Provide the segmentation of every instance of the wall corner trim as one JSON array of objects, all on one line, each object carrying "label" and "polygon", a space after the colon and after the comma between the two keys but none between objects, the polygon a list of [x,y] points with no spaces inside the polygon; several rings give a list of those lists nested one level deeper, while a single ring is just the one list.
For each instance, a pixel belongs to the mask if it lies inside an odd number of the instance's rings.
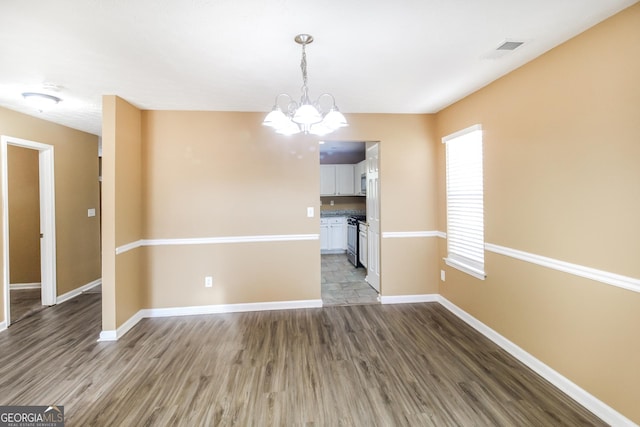
[{"label": "wall corner trim", "polygon": [[623,415],[547,365],[474,317],[452,303],[442,296],[438,294],[438,302],[459,318],[472,327],[540,375],[608,424],[623,427],[632,427],[637,425]]},{"label": "wall corner trim", "polygon": [[486,243],[484,248],[488,251],[545,267],[596,281],[635,292],[640,292],[640,279],[630,277],[567,262],[530,253],[489,243]]},{"label": "wall corner trim", "polygon": [[9,287],[10,290],[16,290],[37,289],[41,289],[41,284],[40,282],[37,282],[33,283],[18,283],[10,284]]},{"label": "wall corner trim", "polygon": [[129,251],[140,247],[144,245],[144,240],[140,240],[133,242],[117,247],[115,250],[116,255],[118,255]]},{"label": "wall corner trim", "polygon": [[102,279],[100,278],[73,290],[61,295],[56,298],[56,305],[61,303],[69,300],[97,286],[101,285]]},{"label": "wall corner trim", "polygon": [[124,335],[131,329],[141,320],[145,318],[170,317],[210,314],[217,314],[260,311],[283,310],[309,308],[322,308],[322,300],[297,300],[295,301],[286,301],[254,303],[222,304],[202,306],[176,307],[166,308],[144,309],[140,310],[115,330],[107,330],[101,331],[98,342],[112,341],[116,341]]},{"label": "wall corner trim", "polygon": [[411,303],[434,302],[439,302],[439,294],[420,294],[418,295],[408,295],[386,296],[381,296],[381,304],[398,304]]},{"label": "wall corner trim", "polygon": [[288,234],[286,235],[270,235],[238,236],[209,237],[197,238],[182,238],[160,239],[142,239],[119,246],[115,249],[116,255],[118,255],[137,248],[145,246],[161,246],[184,245],[219,244],[232,243],[247,243],[270,242],[297,241],[319,240],[319,234]]},{"label": "wall corner trim", "polygon": [[382,232],[382,238],[407,238],[428,237],[440,237],[441,232],[437,231],[405,231],[401,232]]}]

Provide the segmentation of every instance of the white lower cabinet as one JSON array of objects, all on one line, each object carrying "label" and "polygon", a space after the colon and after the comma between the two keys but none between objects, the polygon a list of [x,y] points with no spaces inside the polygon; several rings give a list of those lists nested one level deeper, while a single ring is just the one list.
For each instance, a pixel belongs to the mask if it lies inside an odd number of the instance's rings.
[{"label": "white lower cabinet", "polygon": [[331,252],[337,253],[346,251],[347,243],[347,236],[346,217],[330,217],[326,218],[321,218],[321,226],[320,235],[321,251],[326,253]]},{"label": "white lower cabinet", "polygon": [[321,252],[325,252],[329,250],[330,239],[329,232],[329,226],[328,221],[325,221],[325,219],[321,219],[320,234],[320,236]]}]

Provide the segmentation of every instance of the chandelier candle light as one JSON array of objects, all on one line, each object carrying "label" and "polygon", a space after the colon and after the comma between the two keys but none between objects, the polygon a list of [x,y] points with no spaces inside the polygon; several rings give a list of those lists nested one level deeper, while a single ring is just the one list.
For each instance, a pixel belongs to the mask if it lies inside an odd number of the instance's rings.
[{"label": "chandelier candle light", "polygon": [[[283,93],[276,96],[274,107],[264,120],[262,125],[273,127],[278,134],[292,135],[302,132],[322,136],[330,133],[341,127],[349,126],[346,119],[339,111],[335,103],[335,98],[329,93],[322,94],[312,103],[309,97],[307,83],[307,67],[305,46],[313,42],[313,36],[306,34],[298,34],[294,40],[302,46],[302,57],[300,65],[303,79],[302,94],[299,102],[294,101],[290,95]],[[326,97],[331,99],[331,107],[325,112],[321,109],[320,100]],[[289,100],[285,111],[279,106],[278,101],[284,96]]]}]

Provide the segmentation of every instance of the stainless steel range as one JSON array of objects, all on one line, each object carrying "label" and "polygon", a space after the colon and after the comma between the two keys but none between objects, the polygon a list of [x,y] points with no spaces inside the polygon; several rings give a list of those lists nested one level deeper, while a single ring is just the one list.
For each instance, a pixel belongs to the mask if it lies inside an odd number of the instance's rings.
[{"label": "stainless steel range", "polygon": [[358,227],[359,221],[366,219],[364,216],[352,216],[347,218],[347,258],[355,267],[359,267],[358,254]]}]

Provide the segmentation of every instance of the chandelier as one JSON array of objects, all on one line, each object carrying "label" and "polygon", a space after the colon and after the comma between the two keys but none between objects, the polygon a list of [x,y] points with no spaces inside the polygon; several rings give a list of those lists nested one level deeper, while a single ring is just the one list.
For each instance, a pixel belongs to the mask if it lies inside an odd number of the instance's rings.
[{"label": "chandelier", "polygon": [[[302,72],[303,84],[301,89],[302,93],[299,103],[295,101],[290,95],[283,93],[276,96],[273,110],[264,118],[263,125],[273,127],[278,134],[292,135],[302,132],[306,134],[325,135],[348,125],[345,117],[337,108],[333,95],[326,93],[322,94],[313,102],[309,99],[307,81],[307,67],[305,46],[313,42],[313,36],[306,34],[298,34],[294,40],[302,46],[302,55],[300,67]],[[332,105],[327,109],[322,108],[320,100],[329,98]],[[279,102],[282,98],[287,98],[288,102],[284,110],[280,107]]]}]

